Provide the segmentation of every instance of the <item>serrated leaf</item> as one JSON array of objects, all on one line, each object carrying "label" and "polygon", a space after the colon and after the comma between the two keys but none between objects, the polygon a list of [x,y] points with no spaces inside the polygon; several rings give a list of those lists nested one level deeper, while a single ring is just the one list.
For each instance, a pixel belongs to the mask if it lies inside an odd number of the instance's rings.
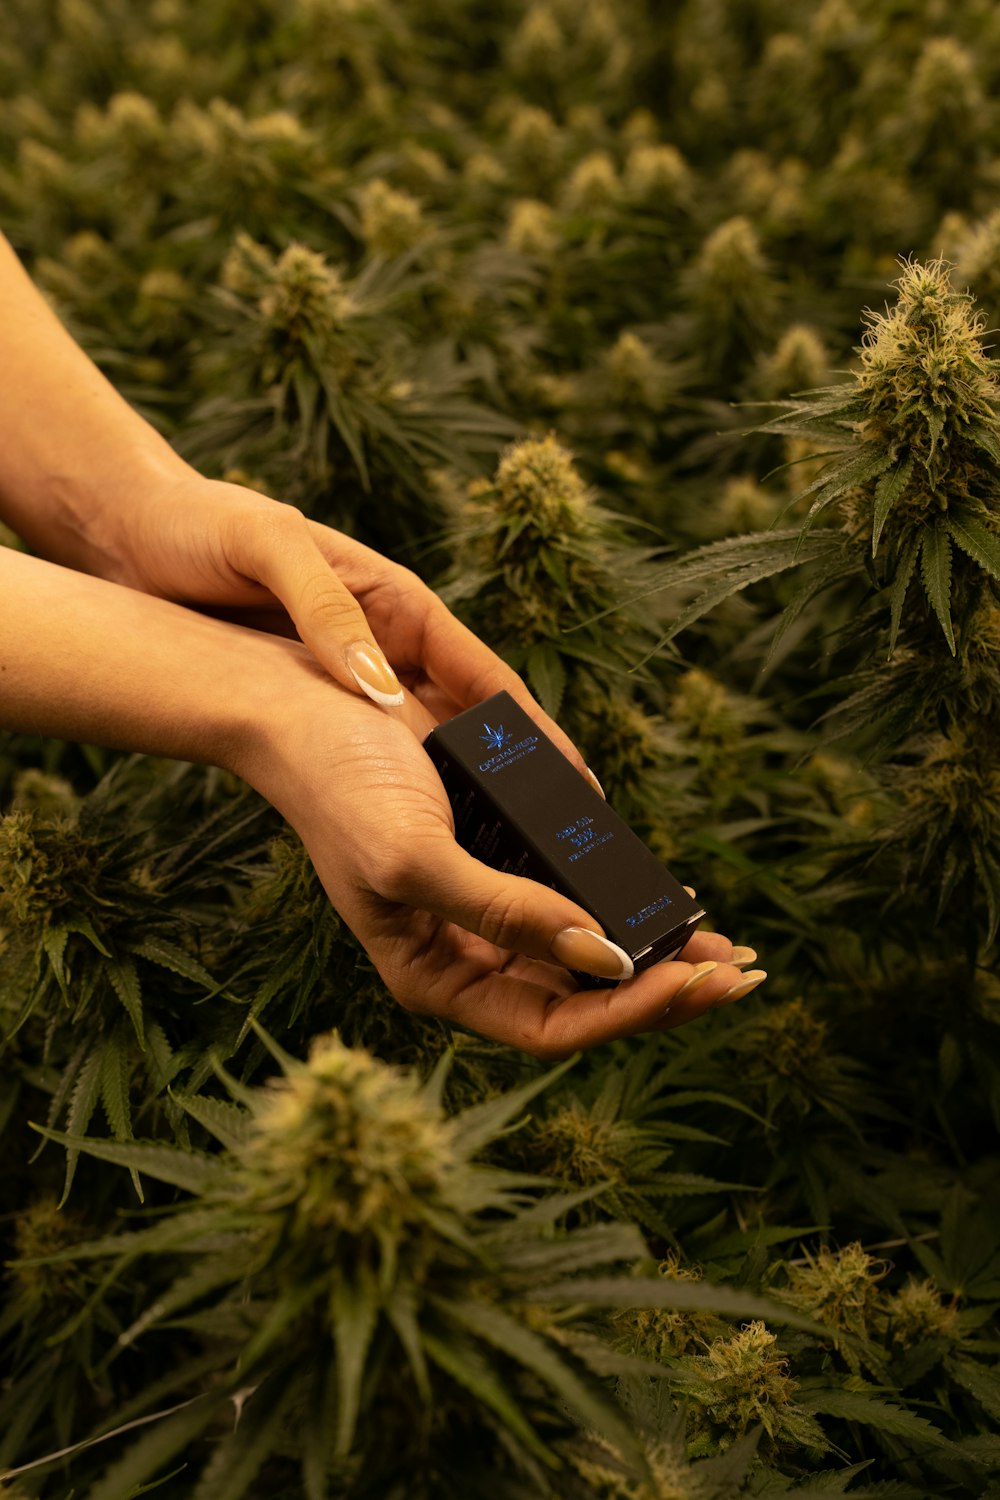
[{"label": "serrated leaf", "polygon": [[102,1050],[101,1093],[105,1114],[113,1135],[120,1141],[132,1139],[131,1114],[128,1087],[130,1070],[128,1055],[120,1031],[116,1028],[108,1038]]},{"label": "serrated leaf", "polygon": [[[149,1328],[175,1316],[193,1303],[199,1302],[210,1293],[239,1279],[243,1267],[241,1261],[228,1254],[215,1254],[179,1277],[119,1335],[118,1343],[121,1348],[131,1345]],[[150,1234],[132,1253],[142,1253],[149,1249],[153,1238]],[[169,1240],[165,1239],[162,1246],[169,1247]]]},{"label": "serrated leaf", "polygon": [[579,1056],[575,1055],[562,1063],[516,1088],[489,1100],[466,1109],[457,1118],[457,1136],[465,1154],[472,1156],[497,1135],[540,1093],[550,1086],[577,1062]]},{"label": "serrated leaf", "polygon": [[64,998],[68,999],[66,971],[64,965],[64,955],[69,933],[68,927],[63,923],[53,926],[46,926],[43,930],[41,941],[44,952]]},{"label": "serrated leaf", "polygon": [[818,491],[806,517],[803,532],[809,532],[814,519],[849,490],[872,479],[883,472],[891,462],[890,456],[881,443],[864,444],[843,461],[831,476],[820,476],[801,492],[800,499]]},{"label": "serrated leaf", "polygon": [[[115,1027],[104,1048],[101,1076],[101,1095],[105,1114],[113,1134],[119,1141],[129,1141],[133,1139],[129,1091],[130,1073],[130,1063],[123,1027]],[[133,1167],[130,1174],[140,1202],[145,1201],[138,1173]]]},{"label": "serrated leaf", "polygon": [[903,606],[916,563],[919,547],[919,539],[913,536],[908,542],[905,550],[897,566],[896,574],[890,592],[890,632],[888,655],[892,655],[901,625]]},{"label": "serrated leaf", "polygon": [[301,1381],[274,1378],[251,1393],[233,1431],[217,1443],[190,1500],[243,1500],[250,1485],[279,1443],[287,1413],[292,1403],[300,1399]]},{"label": "serrated leaf", "polygon": [[983,569],[995,579],[1000,580],[1000,537],[990,530],[976,517],[966,512],[954,510],[948,516],[945,524],[955,543]]},{"label": "serrated leaf", "polygon": [[777,628],[772,637],[758,680],[763,681],[769,674],[782,642],[806,608],[820,593],[853,575],[855,568],[854,562],[845,548],[842,555],[826,559],[813,577],[795,594],[781,614]]},{"label": "serrated leaf", "polygon": [[549,1285],[525,1289],[520,1295],[524,1301],[569,1305],[608,1306],[619,1308],[663,1307],[714,1312],[730,1317],[756,1318],[788,1324],[812,1332],[820,1332],[819,1325],[787,1305],[749,1292],[707,1282],[683,1282],[667,1278],[654,1279],[634,1277],[610,1276],[598,1278],[577,1277]]},{"label": "serrated leaf", "polygon": [[971,423],[968,429],[967,435],[969,439],[992,459],[994,463],[1000,466],[1000,440],[995,432],[979,423]]},{"label": "serrated leaf", "polygon": [[950,1376],[970,1394],[995,1419],[1000,1420],[1000,1376],[992,1369],[974,1360],[957,1356],[946,1361],[946,1368]]},{"label": "serrated leaf", "polygon": [[72,1185],[79,1154],[79,1143],[74,1138],[84,1134],[89,1125],[99,1100],[103,1059],[101,1044],[97,1043],[83,1061],[71,1096],[67,1119],[67,1133],[65,1137],[47,1128],[43,1133],[50,1138],[60,1140],[67,1146],[66,1173],[60,1206],[66,1202]]},{"label": "serrated leaf", "polygon": [[182,949],[162,938],[146,938],[140,942],[131,944],[129,949],[132,953],[214,992],[218,989],[217,983],[203,966]]},{"label": "serrated leaf", "polygon": [[645,1243],[634,1225],[617,1223],[599,1224],[573,1230],[560,1239],[529,1239],[519,1230],[521,1216],[511,1224],[509,1235],[504,1238],[503,1263],[507,1269],[539,1276],[568,1275],[585,1268],[604,1267],[617,1263],[632,1263],[646,1253]]},{"label": "serrated leaf", "polygon": [[533,1455],[552,1468],[557,1467],[559,1460],[544,1444],[522,1413],[494,1370],[474,1346],[450,1334],[440,1338],[422,1327],[421,1341],[430,1359],[473,1396],[489,1407],[524,1444]]},{"label": "serrated leaf", "polygon": [[593,624],[625,607],[673,588],[686,587],[698,582],[747,573],[754,575],[746,580],[751,582],[823,556],[831,546],[843,547],[843,535],[838,528],[813,533],[804,541],[800,528],[789,528],[782,531],[752,533],[707,544],[659,568],[656,582],[642,588],[620,602],[582,620],[578,626],[568,627],[569,631]]},{"label": "serrated leaf", "polygon": [[202,1096],[177,1094],[171,1091],[171,1096],[180,1107],[207,1130],[227,1149],[237,1150],[247,1142],[251,1128],[251,1120],[246,1111],[232,1102]]},{"label": "serrated leaf", "polygon": [[140,1047],[145,1050],[145,1040],[141,988],[136,967],[130,955],[126,954],[111,960],[105,967],[108,976],[132,1023]]},{"label": "serrated leaf", "polygon": [[360,1403],[362,1384],[367,1356],[378,1318],[379,1298],[374,1276],[362,1263],[350,1278],[342,1273],[335,1281],[330,1300],[330,1317],[335,1339],[335,1350],[338,1375],[338,1400],[336,1454],[342,1458],[348,1454],[354,1435]]},{"label": "serrated leaf", "polygon": [[106,947],[95,931],[89,918],[77,915],[66,922],[67,931],[82,936],[103,956],[107,958],[112,958],[110,950]]},{"label": "serrated leaf", "polygon": [[930,1446],[959,1453],[956,1445],[928,1420],[909,1409],[876,1399],[860,1392],[834,1388],[820,1390],[800,1389],[796,1398],[798,1405],[811,1414],[828,1415],[874,1427],[879,1431],[908,1440],[922,1447]]},{"label": "serrated leaf", "polygon": [[551,645],[540,644],[533,647],[527,654],[526,671],[529,684],[545,711],[553,718],[557,718],[562,702],[566,685],[566,672],[558,653]]},{"label": "serrated leaf", "polygon": [[943,524],[939,523],[925,532],[921,553],[921,569],[926,595],[937,617],[949,646],[952,655],[957,654],[951,618],[951,546],[948,534]]},{"label": "serrated leaf", "polygon": [[590,1426],[607,1438],[623,1453],[633,1456],[637,1451],[635,1434],[618,1409],[610,1404],[602,1393],[585,1382],[544,1338],[495,1306],[464,1299],[439,1304],[443,1312],[473,1336],[487,1342],[537,1375]]},{"label": "serrated leaf", "polygon": [[745,1254],[760,1247],[770,1247],[791,1241],[804,1241],[821,1229],[820,1225],[808,1225],[798,1227],[775,1225],[770,1227],[755,1226],[744,1231],[735,1231],[716,1239],[709,1239],[701,1252],[706,1259],[723,1258]]},{"label": "serrated leaf", "polygon": [[[137,1141],[122,1143],[78,1136],[33,1125],[33,1127],[48,1138],[58,1141],[77,1154],[82,1151],[90,1156],[132,1169],[196,1194],[219,1185],[225,1179],[226,1169],[216,1158],[152,1142]],[[90,1107],[91,1116],[97,1101],[98,1090],[95,1086]],[[97,1079],[100,1077],[100,1055],[97,1054]]]},{"label": "serrated leaf", "polygon": [[166,1087],[179,1068],[170,1043],[161,1025],[156,1021],[151,1021],[146,1028],[146,1038],[148,1053],[147,1070],[157,1092]]},{"label": "serrated leaf", "polygon": [[872,557],[876,555],[879,542],[889,514],[905,490],[913,468],[913,457],[906,457],[900,461],[891,473],[886,473],[879,481],[875,489],[872,541]]},{"label": "serrated leaf", "polygon": [[159,1422],[114,1463],[88,1491],[88,1500],[121,1500],[133,1487],[145,1483],[175,1457],[186,1452],[213,1419],[221,1398],[213,1393],[196,1399],[197,1401]]},{"label": "serrated leaf", "polygon": [[413,1285],[407,1281],[399,1281],[392,1289],[384,1305],[384,1311],[406,1354],[419,1393],[425,1402],[430,1402],[430,1387],[426,1363],[420,1341],[417,1298]]}]

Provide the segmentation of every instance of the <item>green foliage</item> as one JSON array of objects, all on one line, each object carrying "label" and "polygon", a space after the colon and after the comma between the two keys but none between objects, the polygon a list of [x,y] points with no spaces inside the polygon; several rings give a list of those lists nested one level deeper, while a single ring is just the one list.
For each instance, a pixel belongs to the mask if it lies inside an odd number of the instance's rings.
[{"label": "green foliage", "polygon": [[739,1495],[992,1497],[998,1491],[998,1221],[1000,825],[1000,388],[989,346],[999,309],[1000,29],[992,5],[866,0],[532,3],[167,0],[10,0],[0,41],[0,217],[48,297],[115,384],[204,469],[271,492],[419,569],[517,670],[575,738],[620,811],[697,891],[719,928],[758,948],[769,985],[693,1026],[605,1049],[548,1078],[520,1055],[399,1010],[330,906],[297,839],[226,775],[9,735],[0,740],[0,1020],[3,1029],[0,1464],[4,1492],[37,1500],[322,1495],[367,1500],[727,1500]]}]

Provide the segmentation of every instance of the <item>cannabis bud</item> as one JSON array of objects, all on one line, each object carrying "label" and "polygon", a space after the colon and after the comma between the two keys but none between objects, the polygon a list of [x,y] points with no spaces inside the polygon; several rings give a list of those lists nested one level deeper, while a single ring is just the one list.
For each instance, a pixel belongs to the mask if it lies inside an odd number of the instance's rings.
[{"label": "cannabis bud", "polygon": [[426,1232],[425,1207],[441,1202],[454,1171],[452,1131],[416,1077],[385,1066],[360,1049],[347,1048],[335,1036],[316,1040],[306,1066],[296,1067],[274,1082],[263,1098],[243,1155],[242,1170],[247,1197],[273,1224],[270,1235],[277,1257],[338,1266],[345,1254],[343,1235],[353,1242],[349,1253],[390,1269],[386,1258]]}]

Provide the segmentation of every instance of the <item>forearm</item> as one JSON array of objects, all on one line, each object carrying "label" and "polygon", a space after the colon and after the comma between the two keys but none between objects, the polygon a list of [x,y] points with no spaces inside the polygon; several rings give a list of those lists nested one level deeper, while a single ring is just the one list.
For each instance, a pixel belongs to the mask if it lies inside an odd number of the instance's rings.
[{"label": "forearm", "polygon": [[86,571],[114,577],[119,534],[124,516],[142,499],[143,490],[191,471],[156,431],[126,403],[67,333],[26,274],[8,243],[0,234],[0,327],[4,344],[0,356],[0,517],[44,557]]},{"label": "forearm", "polygon": [[245,774],[263,734],[270,708],[291,673],[303,674],[301,645],[221,622],[159,599],[0,547],[0,727],[225,766]]}]

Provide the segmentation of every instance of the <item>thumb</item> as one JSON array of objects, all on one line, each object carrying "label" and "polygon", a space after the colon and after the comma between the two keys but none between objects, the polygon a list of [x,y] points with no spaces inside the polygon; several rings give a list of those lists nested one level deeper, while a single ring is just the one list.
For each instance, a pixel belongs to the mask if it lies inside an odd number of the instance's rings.
[{"label": "thumb", "polygon": [[400,707],[404,701],[403,688],[377,642],[362,607],[338,577],[314,541],[305,516],[295,508],[275,502],[260,514],[260,524],[250,525],[240,543],[240,570],[266,587],[284,605],[305,645],[333,678],[352,691],[360,691],[383,707]]},{"label": "thumb", "polygon": [[630,955],[604,935],[599,924],[587,911],[554,890],[529,879],[499,872],[473,858],[449,836],[434,839],[430,857],[413,858],[403,888],[389,893],[391,898],[430,912],[480,936],[497,947],[615,982],[632,977],[634,971]]}]

